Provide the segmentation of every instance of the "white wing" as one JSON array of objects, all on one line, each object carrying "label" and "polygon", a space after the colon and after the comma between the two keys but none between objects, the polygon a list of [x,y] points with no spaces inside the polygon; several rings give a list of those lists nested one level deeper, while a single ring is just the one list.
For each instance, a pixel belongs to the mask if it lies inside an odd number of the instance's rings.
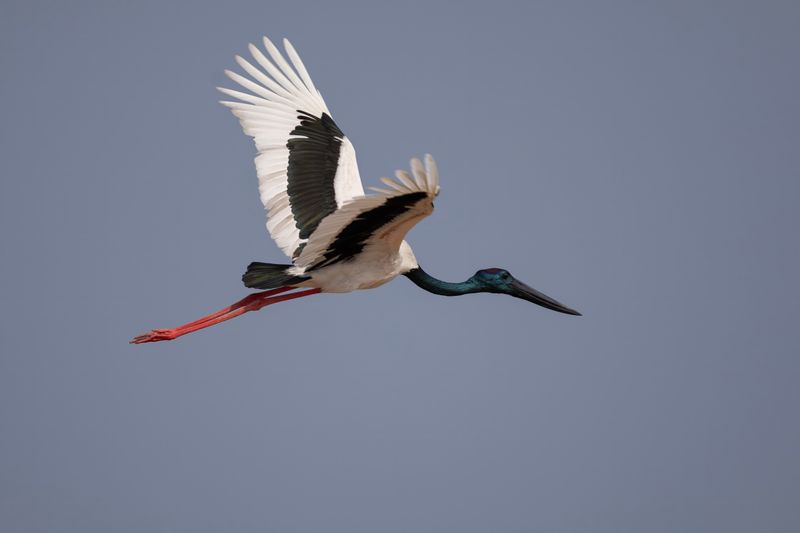
[{"label": "white wing", "polygon": [[272,238],[286,255],[294,259],[322,220],[351,199],[364,194],[353,146],[333,121],[325,103],[296,52],[287,39],[283,45],[294,69],[270,40],[264,37],[264,45],[271,59],[267,58],[260,49],[251,44],[249,49],[257,66],[237,55],[235,60],[252,79],[230,71],[225,74],[249,93],[222,88],[218,90],[239,101],[222,101],[240,121],[245,134],[254,138],[258,153],[255,160],[261,200],[267,211],[267,228]]},{"label": "white wing", "polygon": [[436,164],[431,155],[426,155],[425,166],[417,159],[411,159],[412,176],[401,170],[396,171],[396,181],[385,178],[380,178],[390,189],[373,189],[379,194],[354,198],[326,217],[319,225],[295,261],[295,265],[302,271],[308,271],[351,259],[360,254],[375,252],[383,254],[396,253],[407,233],[413,226],[433,212],[433,201],[439,190],[439,179]]}]

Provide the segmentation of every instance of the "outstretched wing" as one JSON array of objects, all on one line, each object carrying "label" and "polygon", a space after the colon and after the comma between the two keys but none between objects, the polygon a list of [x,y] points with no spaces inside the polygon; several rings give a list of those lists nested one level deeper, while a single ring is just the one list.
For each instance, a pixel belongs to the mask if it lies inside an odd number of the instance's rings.
[{"label": "outstretched wing", "polygon": [[296,260],[294,265],[306,272],[340,262],[347,261],[362,253],[376,253],[384,255],[397,251],[409,230],[433,211],[433,201],[439,190],[438,170],[431,155],[425,155],[425,166],[417,159],[410,160],[413,177],[403,170],[395,171],[396,181],[385,178],[380,178],[390,189],[374,189],[379,194],[354,198],[322,221],[314,232]]},{"label": "outstretched wing", "polygon": [[266,57],[259,48],[251,44],[249,50],[259,68],[238,55],[235,60],[252,79],[230,71],[225,74],[249,93],[219,87],[219,91],[239,101],[222,101],[240,121],[244,133],[254,138],[258,153],[255,160],[261,200],[267,212],[267,229],[279,248],[292,259],[296,259],[304,245],[323,219],[351,199],[364,194],[353,146],[334,122],[326,105],[295,50],[287,39],[283,41],[291,66],[273,43],[264,36],[264,45],[271,60]]}]

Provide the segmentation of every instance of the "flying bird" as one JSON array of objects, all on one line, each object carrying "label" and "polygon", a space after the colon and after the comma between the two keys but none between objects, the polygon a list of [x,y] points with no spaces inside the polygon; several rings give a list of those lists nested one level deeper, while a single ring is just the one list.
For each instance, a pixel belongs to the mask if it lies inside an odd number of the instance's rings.
[{"label": "flying bird", "polygon": [[394,179],[381,178],[384,188],[371,188],[375,193],[365,196],[352,143],[338,127],[291,42],[283,40],[287,59],[267,37],[262,40],[266,53],[251,43],[252,62],[237,55],[236,62],[249,77],[227,70],[226,75],[247,92],[225,88],[218,89],[232,100],[221,101],[239,120],[245,134],[253,138],[258,154],[255,159],[261,200],[267,212],[267,231],[280,249],[290,258],[292,264],[251,263],[242,277],[245,287],[263,291],[250,295],[232,305],[190,323],[172,329],[156,329],[132,339],[135,344],[170,340],[272,304],[321,293],[342,293],[378,287],[403,274],[422,289],[445,297],[484,292],[511,295],[564,314],[581,314],[514,278],[506,269],[494,268],[479,270],[466,281],[453,283],[437,279],[422,270],[405,236],[413,226],[432,213],[439,190],[439,174],[433,156],[410,160],[410,172],[397,170]]}]

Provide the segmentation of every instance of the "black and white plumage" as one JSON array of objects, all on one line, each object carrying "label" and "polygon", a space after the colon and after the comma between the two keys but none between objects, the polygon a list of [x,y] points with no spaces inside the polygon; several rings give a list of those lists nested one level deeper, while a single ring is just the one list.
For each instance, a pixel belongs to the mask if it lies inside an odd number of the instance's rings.
[{"label": "black and white plumage", "polygon": [[265,37],[266,56],[255,44],[249,47],[253,62],[237,56],[235,61],[251,78],[229,71],[225,73],[245,91],[222,88],[218,89],[237,101],[222,101],[239,120],[245,133],[253,138],[258,152],[255,159],[261,200],[267,211],[267,228],[272,238],[294,264],[276,270],[275,265],[254,263],[245,275],[245,283],[254,288],[270,288],[291,278],[296,286],[319,288],[326,292],[343,292],[376,287],[418,266],[413,253],[404,239],[410,228],[433,211],[433,200],[439,189],[437,168],[432,156],[426,156],[424,164],[415,158],[411,162],[411,173],[397,170],[395,180],[382,178],[385,187],[368,196],[364,194],[353,145],[336,124],[297,53],[288,40],[283,40],[288,62],[276,46]]},{"label": "black and white plumage", "polygon": [[272,304],[323,292],[340,293],[376,287],[404,274],[418,286],[434,294],[452,296],[483,292],[507,294],[559,312],[575,315],[579,313],[517,280],[507,270],[495,268],[480,270],[464,282],[452,283],[434,278],[421,269],[405,237],[411,228],[433,211],[433,202],[439,190],[439,178],[436,164],[431,156],[411,160],[411,173],[399,169],[395,174],[396,179],[381,178],[385,188],[373,188],[375,194],[364,195],[353,146],[335,122],[298,55],[288,40],[284,40],[288,62],[273,43],[264,37],[264,46],[269,57],[254,45],[249,45],[253,62],[237,56],[236,61],[249,77],[229,71],[226,75],[246,91],[220,88],[222,92],[235,100],[222,102],[238,117],[245,133],[254,139],[258,154],[255,160],[261,200],[267,212],[267,230],[278,246],[291,260],[291,264],[251,263],[242,279],[248,288],[265,289],[216,312],[176,328],[152,330],[131,340],[136,344],[170,340]]}]

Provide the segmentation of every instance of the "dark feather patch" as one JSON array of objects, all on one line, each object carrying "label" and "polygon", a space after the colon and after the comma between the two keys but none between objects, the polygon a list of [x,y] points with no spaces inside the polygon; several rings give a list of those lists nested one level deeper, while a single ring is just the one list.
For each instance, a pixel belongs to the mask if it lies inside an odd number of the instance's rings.
[{"label": "dark feather patch", "polygon": [[300,283],[310,278],[303,276],[293,276],[286,271],[293,265],[285,265],[256,262],[252,262],[248,267],[246,273],[241,277],[245,287],[261,289],[271,289]]},{"label": "dark feather patch", "polygon": [[345,136],[329,115],[323,113],[321,117],[316,117],[305,112],[298,111],[301,122],[290,134],[302,137],[290,139],[287,143],[289,154],[287,191],[292,211],[301,240],[308,238],[323,218],[337,209],[334,185],[342,140]]},{"label": "dark feather patch", "polygon": [[428,196],[426,192],[415,192],[388,198],[383,204],[370,210],[363,212],[340,231],[319,261],[312,266],[309,270],[352,259],[362,251],[368,239],[383,227],[408,211],[418,202]]}]

